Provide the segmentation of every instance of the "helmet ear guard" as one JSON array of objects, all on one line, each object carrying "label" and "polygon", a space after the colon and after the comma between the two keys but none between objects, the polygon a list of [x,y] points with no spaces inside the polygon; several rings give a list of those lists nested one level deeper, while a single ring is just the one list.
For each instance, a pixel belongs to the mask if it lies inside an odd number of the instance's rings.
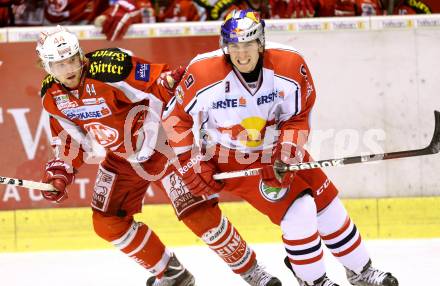
[{"label": "helmet ear guard", "polygon": [[250,9],[245,10],[235,10],[230,13],[226,16],[225,20],[221,26],[220,46],[225,54],[228,54],[227,47],[228,43],[249,42],[257,39],[264,49],[265,44],[265,39],[264,30],[265,24],[264,20],[260,19],[259,14]]},{"label": "helmet ear guard", "polygon": [[36,47],[36,51],[41,61],[41,65],[46,71],[48,73],[53,75],[50,67],[50,63],[60,61],[74,56],[79,53],[82,61],[83,59],[83,54],[78,42],[76,35],[70,32],[62,26],[58,25],[55,30],[45,32],[41,32]]}]

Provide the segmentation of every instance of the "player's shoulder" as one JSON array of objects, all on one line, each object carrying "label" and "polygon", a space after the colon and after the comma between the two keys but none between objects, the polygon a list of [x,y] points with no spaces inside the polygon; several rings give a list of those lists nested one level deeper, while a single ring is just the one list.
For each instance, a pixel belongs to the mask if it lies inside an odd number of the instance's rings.
[{"label": "player's shoulder", "polygon": [[200,80],[206,84],[209,84],[213,82],[219,81],[225,78],[226,76],[231,70],[229,65],[226,61],[224,57],[223,53],[220,49],[214,51],[201,54],[192,59],[187,68],[187,74],[192,74],[196,79]]},{"label": "player's shoulder", "polygon": [[296,49],[293,47],[286,45],[278,43],[271,42],[267,42],[265,46],[266,54],[267,55],[274,58],[279,58],[298,59],[302,59],[303,57],[301,53]]},{"label": "player's shoulder", "polygon": [[223,53],[220,49],[212,51],[200,54],[199,54],[190,61],[189,66],[198,66],[202,65],[206,66],[223,59]]},{"label": "player's shoulder", "polygon": [[107,48],[105,49],[100,49],[86,54],[85,56],[88,60],[88,77],[98,81],[109,82],[117,82],[125,80],[130,74],[133,68],[132,54],[130,51],[118,48]]},{"label": "player's shoulder", "polygon": [[275,74],[278,74],[290,78],[296,78],[298,75],[298,71],[302,70],[306,65],[304,58],[300,52],[296,49],[290,46],[285,45],[276,43],[270,43],[266,46],[265,57],[265,67],[269,67],[274,70]]},{"label": "player's shoulder", "polygon": [[47,75],[42,81],[40,93],[40,96],[43,98],[48,91],[56,82],[54,77],[50,75]]}]

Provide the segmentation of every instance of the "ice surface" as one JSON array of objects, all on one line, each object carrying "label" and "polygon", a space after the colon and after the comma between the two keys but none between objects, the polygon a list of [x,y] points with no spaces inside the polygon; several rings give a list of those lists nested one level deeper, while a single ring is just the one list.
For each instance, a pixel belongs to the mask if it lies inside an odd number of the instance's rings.
[{"label": "ice surface", "polygon": [[[0,286],[6,286],[135,286],[144,286],[149,273],[116,250],[97,250],[95,251],[39,252],[29,253],[8,253],[0,254]],[[434,285],[438,284],[438,274],[440,270],[440,239],[419,240],[371,240],[365,241],[375,266],[384,270],[392,272],[399,280],[401,286]],[[240,277],[232,273],[226,265],[210,250],[206,247],[185,247],[173,248],[181,262],[195,275],[198,286],[243,286],[247,285]],[[256,244],[252,246],[257,253],[258,260],[273,274],[278,276],[282,281],[284,285],[297,285],[292,275],[283,264],[283,259],[285,255],[282,244]],[[341,285],[349,285],[345,277],[345,273],[341,265],[327,252],[325,256],[328,276]]]}]

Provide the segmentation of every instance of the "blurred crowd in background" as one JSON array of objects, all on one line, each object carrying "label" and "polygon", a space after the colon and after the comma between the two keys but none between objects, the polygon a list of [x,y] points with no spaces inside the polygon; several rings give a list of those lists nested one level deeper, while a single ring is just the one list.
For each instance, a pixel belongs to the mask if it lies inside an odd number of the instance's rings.
[{"label": "blurred crowd in background", "polygon": [[132,23],[140,23],[175,22],[221,20],[233,9],[242,9],[251,8],[259,12],[266,19],[323,17],[344,16],[400,15],[409,14],[428,14],[440,12],[440,0],[434,0],[217,0],[81,0],[0,0],[0,27],[11,26],[38,26],[60,24],[70,25],[75,24],[93,24],[100,27],[109,40],[120,39]]}]

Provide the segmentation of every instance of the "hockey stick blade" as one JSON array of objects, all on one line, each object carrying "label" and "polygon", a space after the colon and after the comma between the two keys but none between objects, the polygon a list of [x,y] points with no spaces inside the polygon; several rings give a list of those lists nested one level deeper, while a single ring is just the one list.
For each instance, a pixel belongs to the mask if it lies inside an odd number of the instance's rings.
[{"label": "hockey stick blade", "polygon": [[59,192],[50,184],[44,183],[26,180],[14,178],[12,178],[0,176],[0,184],[11,185],[37,190],[48,191],[55,192]]},{"label": "hockey stick blade", "polygon": [[440,111],[434,111],[435,121],[435,127],[433,137],[428,148],[430,149],[431,153],[431,154],[435,154],[439,152],[440,152]]},{"label": "hockey stick blade", "polygon": [[[427,147],[420,149],[402,151],[378,154],[375,154],[334,159],[323,160],[284,166],[290,171],[294,171],[337,166],[342,166],[350,164],[363,163],[377,161],[411,157],[435,154],[440,151],[440,111],[434,111],[435,123],[434,132],[430,143]],[[239,171],[227,172],[216,174],[212,177],[216,180],[226,179],[258,175],[261,168],[255,168],[246,170]]]}]

